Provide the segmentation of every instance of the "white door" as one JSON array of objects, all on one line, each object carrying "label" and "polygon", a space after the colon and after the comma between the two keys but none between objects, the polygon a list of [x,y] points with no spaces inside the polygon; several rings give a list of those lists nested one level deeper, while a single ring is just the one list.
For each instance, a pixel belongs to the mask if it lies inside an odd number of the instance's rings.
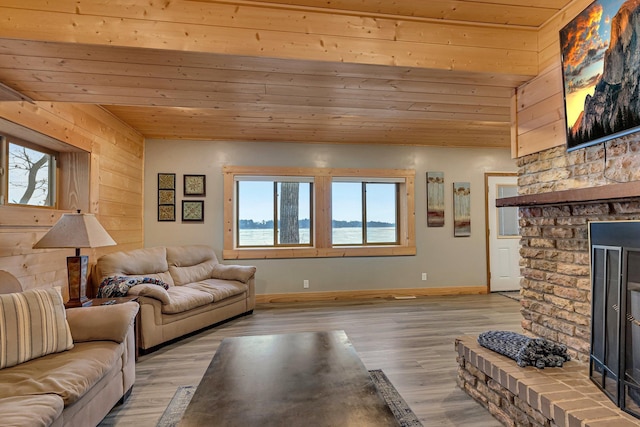
[{"label": "white door", "polygon": [[490,285],[491,292],[502,291],[520,290],[520,284],[519,249],[520,243],[518,213],[518,207],[495,208],[495,202],[497,198],[517,196],[517,176],[488,176],[488,218]]}]

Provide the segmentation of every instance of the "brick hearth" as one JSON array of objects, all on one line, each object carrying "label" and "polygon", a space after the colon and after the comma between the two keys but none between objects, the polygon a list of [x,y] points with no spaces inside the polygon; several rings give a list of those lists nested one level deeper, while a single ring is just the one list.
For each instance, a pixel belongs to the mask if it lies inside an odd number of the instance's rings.
[{"label": "brick hearth", "polygon": [[520,368],[513,360],[480,346],[475,337],[461,337],[455,341],[459,364],[458,375],[458,385],[477,401],[488,409],[491,414],[505,426],[542,427],[630,427],[640,425],[640,421],[618,409],[588,378],[588,365],[575,361],[568,362],[561,368],[548,368],[540,370],[533,367]]}]

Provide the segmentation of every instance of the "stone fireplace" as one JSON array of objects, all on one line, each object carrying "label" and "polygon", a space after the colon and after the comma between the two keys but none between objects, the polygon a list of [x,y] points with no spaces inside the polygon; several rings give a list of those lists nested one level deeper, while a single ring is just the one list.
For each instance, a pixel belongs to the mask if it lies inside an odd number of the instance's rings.
[{"label": "stone fireplace", "polygon": [[640,425],[640,421],[618,409],[590,379],[592,308],[589,231],[589,224],[598,221],[640,221],[640,137],[632,135],[568,154],[563,146],[519,158],[519,195],[516,202],[503,206],[519,206],[521,233],[521,299],[522,327],[525,333],[566,345],[573,359],[568,368],[537,370],[533,368],[513,368],[512,362],[488,353],[471,340],[462,339],[457,344],[460,367],[458,383],[469,394],[488,408],[492,414],[506,425],[579,426]]},{"label": "stone fireplace", "polygon": [[567,345],[572,358],[584,362],[589,362],[591,327],[591,300],[589,223],[595,221],[640,220],[640,138],[629,136],[591,147],[567,153],[564,147],[559,147],[517,159],[519,170],[519,193],[525,202],[520,205],[521,245],[520,255],[523,279],[521,283],[523,328],[527,333]]}]

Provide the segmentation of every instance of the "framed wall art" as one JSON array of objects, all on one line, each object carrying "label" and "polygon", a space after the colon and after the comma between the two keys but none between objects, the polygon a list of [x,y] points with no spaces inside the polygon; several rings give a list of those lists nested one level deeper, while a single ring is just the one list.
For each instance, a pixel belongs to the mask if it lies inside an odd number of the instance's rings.
[{"label": "framed wall art", "polygon": [[161,205],[175,205],[175,190],[171,190],[159,189],[158,192],[158,204]]},{"label": "framed wall art", "polygon": [[444,190],[444,172],[427,172],[427,227],[443,227],[445,223]]},{"label": "framed wall art", "polygon": [[467,237],[471,235],[470,192],[470,182],[453,182],[453,189],[454,215],[454,237]]},{"label": "framed wall art", "polygon": [[158,173],[158,189],[169,190],[175,190],[175,182],[176,174],[174,173]]},{"label": "framed wall art", "polygon": [[206,196],[206,179],[205,175],[184,175],[184,196]]},{"label": "framed wall art", "polygon": [[195,201],[187,200],[182,200],[182,221],[189,221],[200,222],[204,221],[204,201],[202,200]]},{"label": "framed wall art", "polygon": [[173,204],[171,205],[158,205],[158,221],[174,221],[176,220],[175,211],[175,205]]},{"label": "framed wall art", "polygon": [[175,209],[176,173],[158,173],[158,197],[157,201],[158,205],[158,221],[175,221],[176,219]]}]

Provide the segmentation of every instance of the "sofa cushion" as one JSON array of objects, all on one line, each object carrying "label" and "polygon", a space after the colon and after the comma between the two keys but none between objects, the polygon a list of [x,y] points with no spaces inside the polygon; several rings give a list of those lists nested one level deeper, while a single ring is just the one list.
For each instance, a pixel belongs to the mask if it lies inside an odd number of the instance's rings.
[{"label": "sofa cushion", "polygon": [[169,288],[168,292],[170,297],[170,303],[162,306],[162,312],[168,314],[180,313],[194,308],[209,304],[209,303],[213,302],[213,296],[209,293],[183,286],[176,286]]},{"label": "sofa cushion", "polygon": [[122,276],[145,277],[158,279],[166,283],[170,286],[174,284],[168,269],[166,248],[162,247],[154,247],[128,251],[116,252],[104,255],[99,258],[96,265],[97,280],[101,282],[105,278],[111,276]]},{"label": "sofa cushion", "polygon": [[217,302],[235,295],[241,294],[247,291],[248,287],[244,284],[239,282],[228,281],[213,279],[209,279],[186,285],[184,286],[187,287],[211,294],[214,302]]},{"label": "sofa cushion", "polygon": [[214,266],[218,264],[217,258],[213,250],[210,246],[202,245],[190,245],[188,246],[181,246],[167,247],[167,260],[169,267],[169,271],[174,281],[175,285],[183,285],[203,280],[210,277]]},{"label": "sofa cushion", "polygon": [[66,406],[75,402],[81,397],[110,371],[121,369],[121,358],[124,351],[124,344],[118,344],[112,341],[92,341],[94,342],[78,343],[71,351],[53,354],[8,368],[0,370],[0,398],[42,394],[54,394],[60,396]]},{"label": "sofa cushion", "polygon": [[53,394],[42,394],[44,395],[20,396],[7,397],[0,399],[0,414],[2,414],[2,425],[16,427],[44,427],[52,425],[56,419],[58,419],[63,412],[64,406],[63,400],[58,396]]},{"label": "sofa cushion", "polygon": [[66,318],[65,308],[61,297],[57,290],[50,288],[28,290],[23,292],[0,295],[0,369],[13,366],[48,354],[64,351],[73,348],[73,341]]}]

